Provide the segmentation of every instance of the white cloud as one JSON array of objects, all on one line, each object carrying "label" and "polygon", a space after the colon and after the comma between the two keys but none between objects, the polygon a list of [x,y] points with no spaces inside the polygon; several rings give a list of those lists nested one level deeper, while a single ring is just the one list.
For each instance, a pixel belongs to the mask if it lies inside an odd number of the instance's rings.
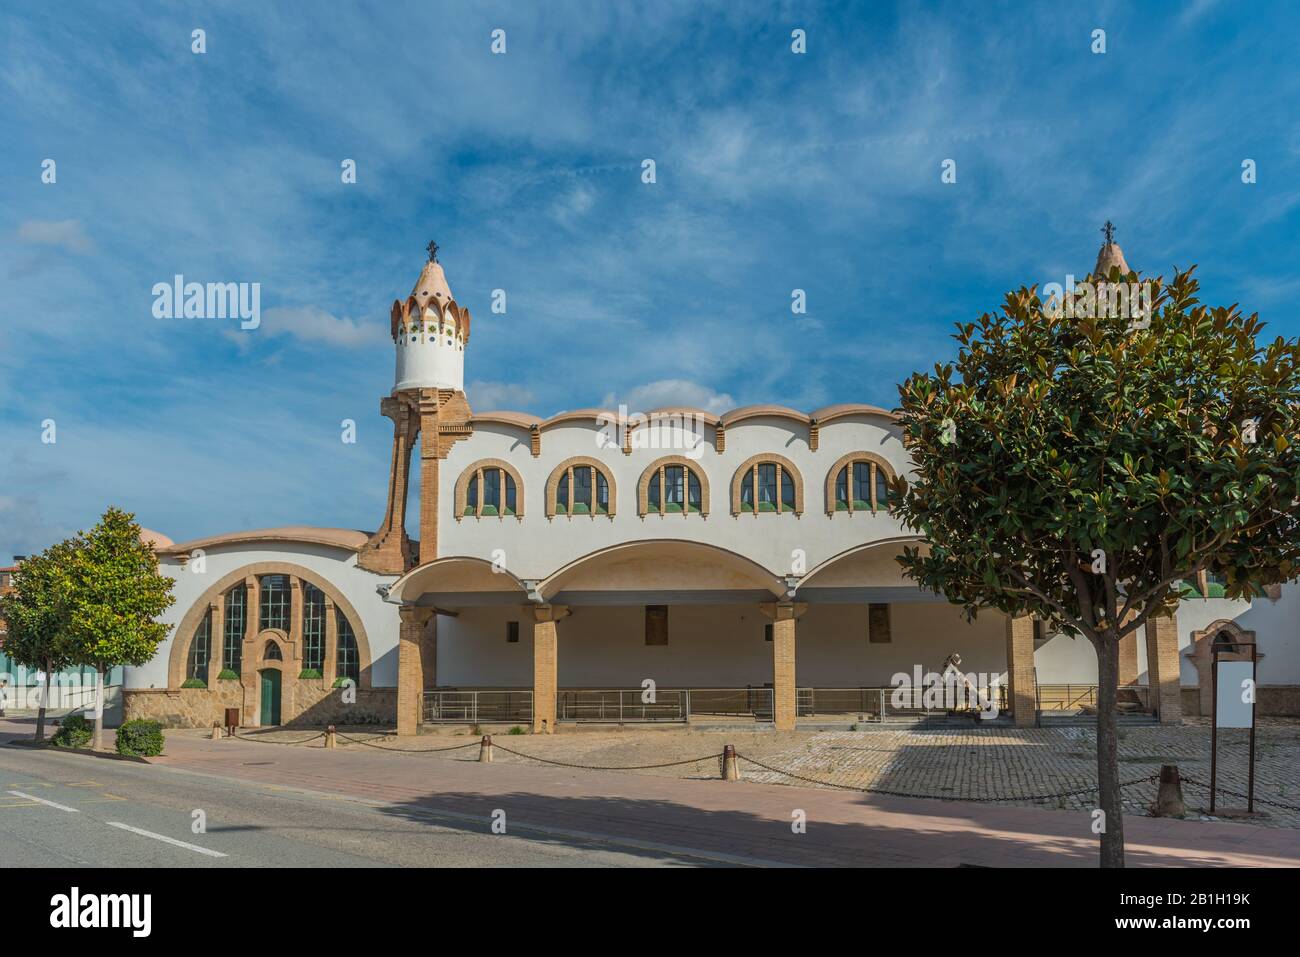
[{"label": "white cloud", "polygon": [[27,220],[18,227],[18,238],[22,242],[34,245],[53,246],[79,253],[88,253],[94,250],[94,244],[86,233],[83,224],[78,220],[43,221],[39,220]]},{"label": "white cloud", "polygon": [[716,415],[734,408],[737,404],[730,394],[718,392],[706,386],[685,379],[662,379],[631,388],[620,394],[607,393],[602,404],[605,408],[614,408],[623,403],[631,412],[644,412],[659,408],[682,406],[701,409]]},{"label": "white cloud", "polygon": [[348,346],[382,343],[389,335],[388,320],[357,320],[337,317],[323,309],[312,306],[276,307],[263,311],[260,327],[256,331],[266,335],[288,335],[308,343]]}]

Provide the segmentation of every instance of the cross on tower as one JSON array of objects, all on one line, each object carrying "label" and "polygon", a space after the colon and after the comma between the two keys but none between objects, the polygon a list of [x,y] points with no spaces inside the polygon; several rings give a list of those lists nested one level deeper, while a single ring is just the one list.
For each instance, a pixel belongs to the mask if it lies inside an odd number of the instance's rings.
[{"label": "cross on tower", "polygon": [[1109,247],[1113,242],[1113,234],[1116,228],[1108,219],[1101,230],[1105,237],[1105,242]]},{"label": "cross on tower", "polygon": [[428,256],[430,262],[437,262],[437,255],[439,247],[435,241],[430,241],[427,246]]}]

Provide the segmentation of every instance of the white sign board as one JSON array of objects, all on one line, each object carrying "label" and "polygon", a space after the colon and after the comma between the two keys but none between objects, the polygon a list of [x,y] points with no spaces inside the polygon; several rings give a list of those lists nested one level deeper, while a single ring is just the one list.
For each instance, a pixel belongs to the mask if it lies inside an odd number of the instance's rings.
[{"label": "white sign board", "polygon": [[1217,689],[1216,728],[1251,728],[1253,724],[1254,698],[1254,664],[1249,661],[1218,661],[1217,666]]}]

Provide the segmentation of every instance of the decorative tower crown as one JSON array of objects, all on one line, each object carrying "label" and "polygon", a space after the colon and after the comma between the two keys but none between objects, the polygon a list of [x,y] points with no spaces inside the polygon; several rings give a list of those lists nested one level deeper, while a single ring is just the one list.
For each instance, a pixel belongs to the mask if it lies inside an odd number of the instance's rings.
[{"label": "decorative tower crown", "polygon": [[1119,244],[1115,242],[1113,237],[1116,227],[1108,220],[1101,230],[1106,240],[1100,249],[1093,273],[1098,276],[1108,276],[1111,266],[1117,266],[1122,274],[1127,274],[1130,270]]},{"label": "decorative tower crown", "polygon": [[456,303],[446,279],[442,265],[437,261],[437,243],[430,242],[429,256],[411,293],[405,301],[395,299],[391,312],[391,332],[396,348],[396,371],[394,391],[427,388],[463,390],[464,350],[469,340],[470,312]]}]

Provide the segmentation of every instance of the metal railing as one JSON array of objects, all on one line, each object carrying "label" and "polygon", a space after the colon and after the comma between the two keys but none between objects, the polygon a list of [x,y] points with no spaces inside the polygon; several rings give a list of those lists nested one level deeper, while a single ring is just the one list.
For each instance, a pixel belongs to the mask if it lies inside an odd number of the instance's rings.
[{"label": "metal railing", "polygon": [[424,693],[424,721],[428,722],[473,724],[488,723],[531,722],[533,711],[533,694],[531,690],[477,690],[473,691],[430,691]]},{"label": "metal railing", "polygon": [[689,714],[693,716],[750,717],[757,721],[772,721],[774,712],[773,689],[764,687],[747,687],[743,688],[721,688],[689,689]]},{"label": "metal railing", "polygon": [[[896,702],[896,687],[863,687],[859,688],[797,688],[797,715],[802,718],[817,715],[856,715],[863,720],[884,722],[913,720],[927,716],[947,714],[957,710],[965,713],[983,709],[978,705],[984,698],[971,702],[969,707],[954,708],[939,704],[927,703],[924,687],[915,697],[910,689]],[[1008,704],[1007,689],[1003,686],[981,690],[1000,713],[1006,713]]]},{"label": "metal railing", "polygon": [[[1097,684],[1038,684],[1037,689],[1037,706],[1040,712],[1076,712],[1086,709],[1097,710]],[[1138,685],[1129,685],[1118,689],[1118,701],[1122,706],[1126,703],[1145,711],[1150,711],[1150,687]]]},{"label": "metal railing", "polygon": [[589,690],[559,690],[557,700],[557,721],[612,723],[629,723],[686,722],[690,712],[690,692],[684,689],[655,689],[653,702],[643,700],[647,693],[641,689],[623,689]]}]

